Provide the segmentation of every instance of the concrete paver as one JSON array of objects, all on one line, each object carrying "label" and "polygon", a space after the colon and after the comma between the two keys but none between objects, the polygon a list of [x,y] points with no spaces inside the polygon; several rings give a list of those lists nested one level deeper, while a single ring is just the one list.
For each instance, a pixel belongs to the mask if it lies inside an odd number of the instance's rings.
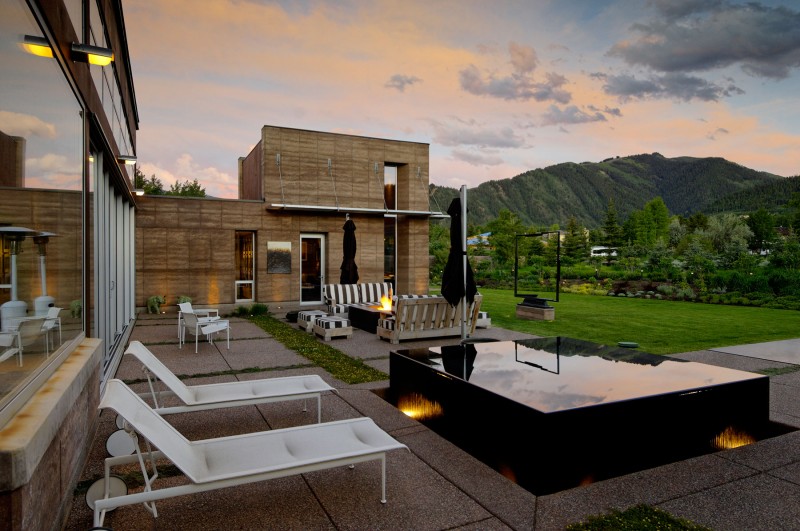
[{"label": "concrete paver", "polygon": [[[254,325],[241,319],[232,322],[231,349],[226,349],[224,339],[211,345],[202,340],[196,355],[193,343],[178,349],[176,315],[140,316],[130,339],[142,340],[173,372],[185,375],[207,375],[229,371],[236,373],[186,379],[187,385],[303,374],[318,374],[339,390],[322,396],[323,421],[367,416],[410,449],[387,454],[387,505],[379,503],[380,473],[378,462],[317,472],[159,502],[156,520],[140,506],[123,507],[110,514],[105,523],[117,530],[138,529],[563,529],[565,525],[613,508],[624,509],[639,503],[648,503],[715,529],[800,529],[800,431],[765,440],[749,446],[690,459],[545,496],[534,496],[382,400],[373,390],[388,386],[388,381],[348,386],[301,356],[289,350]],[[217,437],[316,422],[316,402],[310,399],[304,412],[302,400],[168,416],[168,420],[190,439]],[[391,345],[357,329],[352,339],[332,341],[328,344],[387,373],[390,350],[458,342],[461,338]],[[770,418],[800,427],[800,370],[771,377]],[[675,357],[743,370],[791,369],[792,364],[718,351],[683,353]],[[101,477],[106,437],[116,429],[113,412],[103,412],[82,480]],[[76,496],[65,530],[91,528],[91,514],[81,494]],[[144,377],[138,363],[124,357],[116,376],[130,381]],[[501,340],[533,337],[525,334],[495,328],[477,331],[476,337],[493,337]],[[181,484],[186,478],[168,475],[158,480],[164,485]],[[257,372],[236,372],[253,366],[265,369]],[[147,386],[141,382],[133,387],[141,393]],[[759,345],[759,356],[767,347]]]}]

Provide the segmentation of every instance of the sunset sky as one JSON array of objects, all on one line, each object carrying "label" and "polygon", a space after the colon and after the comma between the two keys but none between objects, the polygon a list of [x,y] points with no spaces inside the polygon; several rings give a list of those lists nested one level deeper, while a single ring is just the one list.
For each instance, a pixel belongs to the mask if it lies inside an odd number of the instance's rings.
[{"label": "sunset sky", "polygon": [[562,162],[599,161],[608,157],[657,152],[665,156],[720,156],[751,168],[786,176],[800,175],[800,2],[785,0],[749,3],[721,0],[383,1],[123,0],[140,122],[137,153],[143,173],[159,177],[166,185],[197,178],[211,196],[236,198],[238,156],[245,156],[259,139],[261,126],[270,125],[430,143],[430,182],[453,187],[512,177],[525,171]]}]

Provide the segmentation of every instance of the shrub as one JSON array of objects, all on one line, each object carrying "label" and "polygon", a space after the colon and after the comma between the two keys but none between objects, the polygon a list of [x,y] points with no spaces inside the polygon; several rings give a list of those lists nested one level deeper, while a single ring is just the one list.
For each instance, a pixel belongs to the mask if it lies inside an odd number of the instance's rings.
[{"label": "shrub", "polygon": [[238,317],[263,316],[267,316],[271,315],[269,309],[268,305],[263,304],[259,303],[255,303],[249,306],[237,306],[231,315]]},{"label": "shrub", "polygon": [[187,303],[191,303],[192,301],[191,297],[185,296],[186,295],[181,295],[177,297],[177,304]]}]

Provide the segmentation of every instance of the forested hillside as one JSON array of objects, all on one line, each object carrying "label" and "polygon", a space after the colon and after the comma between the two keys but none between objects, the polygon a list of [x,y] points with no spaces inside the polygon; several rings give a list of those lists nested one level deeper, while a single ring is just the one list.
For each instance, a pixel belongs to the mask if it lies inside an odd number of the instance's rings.
[{"label": "forested hillside", "polygon": [[[784,203],[792,194],[787,191],[778,191],[788,186],[783,177],[749,169],[721,158],[696,158],[688,157],[666,158],[657,153],[606,159],[601,162],[565,163],[529,171],[512,178],[487,182],[468,190],[468,201],[471,224],[481,225],[496,217],[503,208],[515,213],[524,223],[543,227],[558,224],[564,225],[573,215],[579,223],[591,228],[602,225],[609,199],[613,198],[621,219],[625,219],[631,211],[640,209],[649,201],[656,197],[662,197],[671,214],[690,215],[697,212],[709,212],[711,207],[727,210],[723,201],[743,205],[750,190],[777,186],[775,193],[785,195]],[[444,209],[459,192],[455,189],[432,186],[432,202]]]},{"label": "forested hillside", "polygon": [[712,202],[707,209],[706,213],[725,212],[752,212],[762,208],[772,212],[786,204],[793,194],[800,193],[800,176],[796,176],[778,180],[765,182],[749,189],[734,193]]}]

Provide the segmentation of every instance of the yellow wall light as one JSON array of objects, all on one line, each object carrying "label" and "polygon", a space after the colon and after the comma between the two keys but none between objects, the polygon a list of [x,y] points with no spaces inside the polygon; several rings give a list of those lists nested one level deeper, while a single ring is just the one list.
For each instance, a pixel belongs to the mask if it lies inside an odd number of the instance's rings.
[{"label": "yellow wall light", "polygon": [[77,44],[73,43],[71,48],[72,52],[72,57],[74,61],[84,62],[95,65],[102,66],[108,66],[114,59],[114,55],[111,49],[94,46],[86,44]]},{"label": "yellow wall light", "polygon": [[22,48],[29,53],[35,56],[53,58],[53,51],[48,41],[43,37],[25,35],[21,44]]},{"label": "yellow wall light", "polygon": [[135,165],[138,159],[134,156],[126,155],[121,155],[117,157],[117,162],[121,164],[128,165]]}]

